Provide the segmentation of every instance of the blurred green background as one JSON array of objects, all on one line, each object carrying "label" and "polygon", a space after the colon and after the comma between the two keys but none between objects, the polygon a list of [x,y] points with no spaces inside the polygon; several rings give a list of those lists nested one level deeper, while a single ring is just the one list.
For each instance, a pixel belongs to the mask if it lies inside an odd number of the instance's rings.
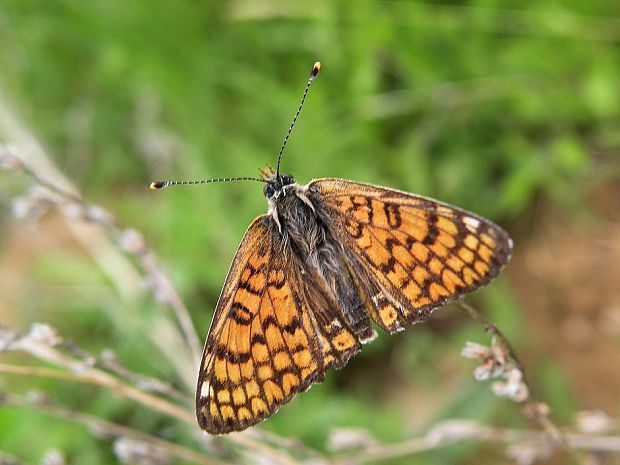
[{"label": "blurred green background", "polygon": [[[578,409],[597,408],[619,415],[620,374],[610,372],[620,353],[620,234],[617,226],[620,215],[620,4],[615,0],[470,1],[450,2],[377,1],[289,2],[249,1],[215,2],[157,0],[143,1],[2,0],[0,7],[0,141],[23,151],[5,117],[10,111],[87,199],[113,212],[119,225],[142,231],[189,308],[201,338],[205,336],[226,271],[248,223],[267,209],[260,184],[236,183],[148,192],[151,180],[256,175],[259,168],[274,162],[314,60],[323,64],[287,148],[281,167],[303,183],[317,177],[339,177],[379,184],[438,198],[491,218],[509,230],[517,242],[513,262],[496,282],[469,298],[506,332],[524,358],[534,385],[561,424],[570,424]],[[324,450],[331,428],[361,427],[385,442],[422,434],[442,418],[468,418],[497,425],[527,425],[517,407],[494,397],[486,384],[472,380],[473,364],[458,357],[466,340],[488,343],[488,336],[455,308],[446,308],[428,322],[394,336],[382,335],[341,371],[328,373],[326,382],[301,395],[260,427]],[[11,219],[10,198],[29,186],[27,178],[0,172],[0,322],[23,330],[33,321],[47,321],[90,352],[110,347],[128,367],[178,384],[168,363],[152,354],[171,351],[164,337],[156,348],[144,333],[165,310],[147,294],[132,298],[120,296],[107,277],[52,213],[33,225]],[[47,448],[59,447],[73,463],[114,463],[109,442],[93,439],[83,428],[27,410],[0,408],[0,448],[36,463]],[[4,377],[4,386],[20,393],[36,385],[51,392],[63,404],[187,443],[175,422],[98,390],[55,382]],[[396,463],[478,463],[478,457],[496,457],[491,447],[453,446]]]}]

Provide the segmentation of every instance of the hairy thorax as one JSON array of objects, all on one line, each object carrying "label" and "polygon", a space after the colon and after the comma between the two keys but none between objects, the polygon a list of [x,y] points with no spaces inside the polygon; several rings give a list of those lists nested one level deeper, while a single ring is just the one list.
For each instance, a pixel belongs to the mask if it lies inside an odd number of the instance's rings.
[{"label": "hairy thorax", "polygon": [[289,242],[299,257],[306,263],[316,268],[322,267],[335,268],[338,258],[334,248],[335,244],[322,221],[317,217],[315,208],[303,192],[303,188],[297,185],[292,185],[281,195],[272,201],[274,205],[270,209],[272,217],[279,227],[279,231],[285,241]]}]

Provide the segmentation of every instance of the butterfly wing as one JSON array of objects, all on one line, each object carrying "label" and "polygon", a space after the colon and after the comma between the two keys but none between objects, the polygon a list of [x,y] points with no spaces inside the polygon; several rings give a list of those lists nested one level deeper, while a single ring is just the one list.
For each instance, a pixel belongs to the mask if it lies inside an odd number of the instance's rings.
[{"label": "butterfly wing", "polygon": [[268,417],[297,393],[306,389],[314,382],[322,381],[325,369],[331,366],[340,367],[360,349],[360,343],[316,284],[305,275],[301,264],[268,215],[264,215],[257,218],[249,227],[239,247],[223,287],[205,345],[196,393],[196,414],[201,428],[214,435],[242,430]]},{"label": "butterfly wing", "polygon": [[383,187],[337,179],[317,179],[308,184],[306,192],[319,216],[341,243],[349,269],[372,317],[381,327],[391,333],[401,330],[403,326],[425,320],[433,309],[476,289],[492,280],[509,260],[513,242],[505,231],[490,221],[458,208],[427,198]]}]

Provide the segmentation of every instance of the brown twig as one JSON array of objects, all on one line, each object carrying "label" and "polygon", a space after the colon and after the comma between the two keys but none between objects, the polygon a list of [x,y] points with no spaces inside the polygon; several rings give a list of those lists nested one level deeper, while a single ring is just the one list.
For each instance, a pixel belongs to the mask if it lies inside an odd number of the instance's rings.
[{"label": "brown twig", "polygon": [[140,266],[147,279],[151,291],[157,299],[163,301],[172,309],[184,337],[182,339],[188,347],[192,355],[194,368],[199,366],[202,349],[188,310],[168,277],[158,265],[154,253],[147,246],[142,235],[133,229],[122,229],[117,226],[113,216],[100,206],[85,202],[70,184],[71,191],[60,186],[44,177],[4,146],[0,146],[0,156],[3,160],[2,166],[25,173],[38,185],[49,191],[51,195],[47,200],[69,219],[82,221],[99,227],[116,246],[133,257]]},{"label": "brown twig", "polygon": [[494,336],[517,369],[521,372],[521,382],[527,386],[528,395],[525,400],[523,409],[526,415],[535,422],[562,448],[570,455],[575,458],[564,433],[550,418],[550,410],[548,405],[535,399],[532,395],[532,390],[527,378],[525,370],[510,342],[498,327],[489,320],[479,311],[461,299],[455,303],[464,310],[474,320],[481,324],[485,330]]},{"label": "brown twig", "polygon": [[152,409],[160,412],[177,419],[189,425],[194,426],[195,420],[193,412],[187,410],[165,399],[148,393],[123,383],[116,378],[100,370],[91,368],[83,371],[68,372],[44,367],[35,367],[7,364],[0,364],[0,372],[15,375],[45,377],[100,386],[107,388],[120,397],[135,401]]},{"label": "brown twig", "polygon": [[[424,436],[393,444],[382,444],[370,446],[361,451],[338,456],[332,461],[332,465],[358,465],[413,455],[438,449],[446,446],[465,441],[519,445],[537,445],[541,447],[550,446],[551,450],[555,448],[555,443],[549,443],[549,434],[545,431],[537,431],[518,429],[489,427],[465,420],[450,420],[440,423]],[[620,453],[620,436],[594,436],[586,434],[566,433],[565,437],[567,445],[573,450],[612,453]]]}]

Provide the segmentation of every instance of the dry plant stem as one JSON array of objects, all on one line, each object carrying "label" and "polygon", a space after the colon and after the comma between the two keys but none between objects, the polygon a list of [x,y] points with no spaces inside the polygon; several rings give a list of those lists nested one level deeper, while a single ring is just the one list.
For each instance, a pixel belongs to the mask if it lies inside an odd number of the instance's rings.
[{"label": "dry plant stem", "polygon": [[247,431],[248,435],[264,443],[269,443],[281,448],[290,450],[302,453],[311,458],[318,459],[323,455],[316,450],[309,447],[303,443],[298,439],[294,437],[282,437],[264,430],[252,428]]},{"label": "dry plant stem", "polygon": [[[144,276],[139,276],[135,269],[135,265],[130,263],[120,252],[118,239],[121,231],[112,224],[99,223],[92,218],[83,218],[79,221],[65,214],[64,217],[67,225],[74,235],[90,253],[100,267],[115,285],[119,293],[124,297],[134,297],[143,291],[142,285]],[[3,96],[0,88],[0,134],[4,133],[7,140],[22,149],[24,156],[19,168],[23,170],[39,184],[56,194],[69,203],[77,204],[83,207],[89,207],[80,197],[76,188],[54,164],[49,156],[35,138],[12,113]],[[183,338],[179,337],[191,352],[195,368],[200,363],[201,347],[187,310],[169,280],[161,270],[157,269],[157,280],[163,289],[161,294],[167,297],[167,303],[173,310],[184,334]],[[151,258],[155,255],[150,253],[145,256],[132,254],[142,265],[146,273],[153,268],[154,262]],[[194,382],[192,372],[196,369],[191,366],[190,371],[181,371],[181,377],[192,390]],[[101,234],[87,226],[89,222],[101,227]],[[10,154],[11,150],[0,145],[0,149]],[[111,241],[116,241],[116,247],[111,247]]]},{"label": "dry plant stem", "polygon": [[131,428],[103,420],[99,418],[61,407],[44,403],[35,402],[31,402],[19,396],[7,393],[0,395],[0,401],[6,404],[21,407],[34,408],[38,411],[42,411],[55,416],[67,419],[86,426],[92,430],[99,433],[115,437],[129,437],[144,442],[161,449],[167,452],[171,455],[183,460],[202,465],[228,465],[230,463],[208,457],[200,453],[179,445],[138,431]]},{"label": "dry plant stem", "polygon": [[[147,274],[151,276],[157,275],[159,279],[159,285],[164,288],[163,293],[166,297],[167,302],[173,310],[189,345],[195,360],[195,365],[199,367],[202,350],[197,335],[187,308],[167,277],[163,272],[156,264],[155,256],[150,249],[145,246],[140,252],[134,254]],[[24,164],[22,169],[26,173],[37,183],[58,195],[66,201],[76,203],[85,208],[90,206],[78,196],[64,190],[56,186],[40,176],[28,166]],[[122,232],[112,222],[98,221],[92,218],[84,218],[102,227],[107,234],[118,244]]]},{"label": "dry plant stem", "polygon": [[178,390],[171,385],[160,380],[132,372],[120,364],[116,358],[103,358],[97,359],[97,364],[106,370],[135,385],[148,392],[163,395],[180,403],[191,405],[194,401],[193,397],[185,393]]},{"label": "dry plant stem", "polygon": [[[511,444],[528,443],[547,443],[550,437],[546,431],[538,431],[491,427],[470,423],[466,434],[438,439],[431,434],[394,444],[371,446],[359,452],[344,456],[338,457],[332,460],[332,465],[358,465],[407,456],[443,448],[449,445],[465,441],[476,442]],[[585,434],[579,434],[567,433],[565,437],[568,447],[574,450],[603,453],[620,453],[620,436],[593,436]]]},{"label": "dry plant stem", "polygon": [[[527,385],[530,392],[532,391],[527,379],[526,373],[509,340],[503,334],[496,325],[489,321],[483,314],[461,299],[456,302],[457,305],[467,312],[470,317],[482,325],[486,331],[494,335],[506,350],[510,357],[522,374],[523,378],[523,382]],[[567,448],[566,439],[562,431],[554,424],[550,418],[548,409],[540,408],[539,403],[531,395],[525,402],[524,410],[528,416],[535,421],[557,442]]]},{"label": "dry plant stem", "polygon": [[[105,377],[91,373],[77,373],[42,367],[23,366],[10,364],[0,364],[0,373],[27,376],[33,376],[51,378],[100,386],[109,388],[120,397],[127,398],[138,402],[149,408],[168,415],[182,421],[192,427],[196,427],[196,421],[193,412],[184,409],[166,400],[124,384],[104,372]],[[239,447],[273,458],[277,457],[277,464],[296,464],[288,455],[253,438],[246,434],[234,434],[218,439],[228,441]],[[304,446],[303,452],[308,455],[319,456],[317,452]],[[291,450],[298,450],[295,444],[291,443],[287,448]]]},{"label": "dry plant stem", "polygon": [[[62,367],[67,371],[44,367],[24,366],[12,364],[0,364],[0,373],[27,376],[36,376],[45,377],[100,386],[111,390],[120,397],[133,400],[153,410],[161,412],[185,423],[194,428],[197,433],[204,434],[198,430],[193,410],[178,405],[168,400],[144,391],[138,388],[128,385],[113,375],[88,364],[85,359],[93,358],[77,347],[66,343],[53,345],[53,341],[37,339],[31,335],[21,335],[13,332],[11,337],[4,336],[7,340],[5,347],[0,349],[24,352],[40,360]],[[311,453],[309,447],[302,451],[293,444],[286,444],[282,442],[276,446],[276,439],[270,442],[261,440],[260,434],[245,433],[233,434],[217,439],[217,441],[234,444],[237,450],[242,450],[259,455],[272,458],[272,462],[283,464],[291,464],[295,463],[291,456],[292,451],[296,455],[301,452],[310,455],[319,456],[317,452]],[[67,350],[67,345],[72,348],[69,356],[58,349],[60,348]]]},{"label": "dry plant stem", "polygon": [[130,399],[146,406],[151,409],[158,411],[177,419],[191,426],[195,426],[195,420],[193,412],[187,410],[173,403],[159,397],[142,391],[132,386],[127,385],[109,374],[97,369],[91,368],[83,370],[79,372],[66,372],[59,370],[42,367],[33,367],[8,364],[0,364],[0,373],[28,376],[46,377],[60,379],[105,387],[111,390],[120,397]]}]

